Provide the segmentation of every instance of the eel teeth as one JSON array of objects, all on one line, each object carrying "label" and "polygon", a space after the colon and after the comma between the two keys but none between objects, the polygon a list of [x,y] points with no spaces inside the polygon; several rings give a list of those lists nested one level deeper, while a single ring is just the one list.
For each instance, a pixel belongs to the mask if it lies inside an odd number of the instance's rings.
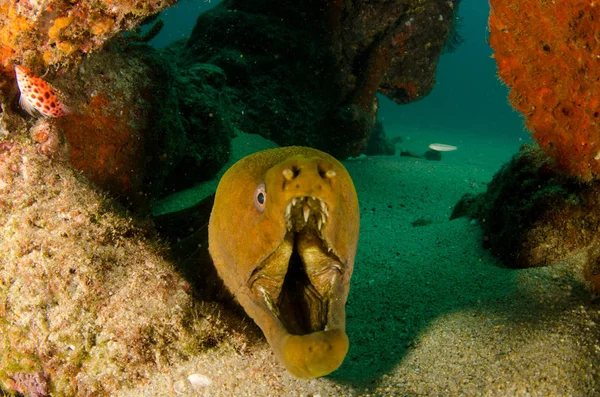
[{"label": "eel teeth", "polygon": [[321,209],[321,211],[324,215],[329,216],[329,215],[326,204],[322,201],[320,201]]},{"label": "eel teeth", "polygon": [[310,214],[310,209],[307,203],[305,202],[304,201],[303,210],[303,216],[305,223],[308,222],[308,218]]},{"label": "eel teeth", "polygon": [[[310,196],[306,196],[304,197],[293,197],[285,208],[285,220],[288,230],[292,230],[296,227],[302,228],[309,224],[309,219],[312,212],[314,215],[314,225],[320,232],[329,219],[329,213],[327,204],[318,197]],[[296,220],[304,223],[296,225]],[[295,219],[295,217],[299,217],[299,219]]]}]

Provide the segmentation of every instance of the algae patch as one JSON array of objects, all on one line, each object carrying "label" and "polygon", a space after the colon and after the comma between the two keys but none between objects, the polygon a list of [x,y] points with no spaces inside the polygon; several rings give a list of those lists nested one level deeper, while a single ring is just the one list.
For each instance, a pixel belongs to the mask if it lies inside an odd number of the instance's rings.
[{"label": "algae patch", "polygon": [[229,333],[218,314],[221,310],[217,304],[195,300],[189,284],[166,258],[167,249],[158,240],[150,223],[134,219],[95,189],[82,177],[63,164],[51,161],[28,144],[4,141],[0,149],[0,386],[8,391],[33,392],[19,379],[30,379],[37,374],[48,381],[48,392],[54,395],[109,395],[124,388],[136,388],[155,374],[219,343]]}]

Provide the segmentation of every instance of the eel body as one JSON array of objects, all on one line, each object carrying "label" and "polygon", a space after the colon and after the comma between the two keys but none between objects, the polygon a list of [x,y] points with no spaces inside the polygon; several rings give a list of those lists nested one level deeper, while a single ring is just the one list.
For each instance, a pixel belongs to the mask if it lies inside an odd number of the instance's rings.
[{"label": "eel body", "polygon": [[358,240],[359,228],[359,206],[353,182],[342,164],[326,153],[308,147],[285,147],[266,150],[247,156],[232,166],[223,176],[218,186],[209,224],[209,251],[219,275],[249,316],[258,324],[277,357],[290,373],[302,379],[327,375],[340,366],[348,350],[349,342],[345,330],[345,308]]}]

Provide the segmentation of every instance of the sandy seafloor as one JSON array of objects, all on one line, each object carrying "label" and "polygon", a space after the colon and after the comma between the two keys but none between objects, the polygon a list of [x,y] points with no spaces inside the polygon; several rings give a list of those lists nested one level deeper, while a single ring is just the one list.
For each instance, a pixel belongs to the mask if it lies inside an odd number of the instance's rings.
[{"label": "sandy seafloor", "polygon": [[[273,396],[600,396],[600,305],[578,279],[575,263],[560,263],[548,268],[513,270],[502,267],[489,252],[482,248],[482,232],[477,224],[466,219],[448,220],[453,207],[463,194],[484,191],[492,176],[519,146],[518,142],[482,140],[440,142],[459,145],[458,151],[445,154],[440,162],[397,156],[374,156],[344,162],[355,183],[361,207],[361,227],[360,240],[347,308],[347,330],[352,346],[341,369],[324,378],[308,380],[294,379],[277,362],[265,341],[249,341],[245,348],[239,349],[240,342],[223,343],[180,368],[167,369],[142,391],[137,390],[129,395]],[[159,209],[167,211],[191,204],[216,187],[213,181],[177,195],[162,203]],[[234,141],[232,161],[245,155],[274,145],[256,136],[241,134]],[[426,141],[436,139],[433,133],[399,144],[417,152],[424,152]],[[186,378],[191,374],[206,376],[213,382],[210,386],[193,388]],[[421,219],[430,224],[413,227],[412,222]]]}]

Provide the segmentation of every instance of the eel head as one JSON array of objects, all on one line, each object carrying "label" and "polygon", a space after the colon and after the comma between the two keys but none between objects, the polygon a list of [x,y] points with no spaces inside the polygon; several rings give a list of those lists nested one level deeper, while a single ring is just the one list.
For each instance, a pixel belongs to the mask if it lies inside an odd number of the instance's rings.
[{"label": "eel head", "polygon": [[[339,162],[325,153],[309,148],[292,147],[270,150],[249,156],[253,161],[238,163],[225,174],[217,191],[209,228],[209,249],[219,273],[245,310],[261,328],[278,358],[293,375],[300,377],[316,377],[328,374],[340,366],[347,352],[349,343],[345,330],[345,307],[358,239],[359,219],[358,203],[352,182],[347,172]],[[229,196],[229,206],[219,206],[223,191],[235,193]]]}]

